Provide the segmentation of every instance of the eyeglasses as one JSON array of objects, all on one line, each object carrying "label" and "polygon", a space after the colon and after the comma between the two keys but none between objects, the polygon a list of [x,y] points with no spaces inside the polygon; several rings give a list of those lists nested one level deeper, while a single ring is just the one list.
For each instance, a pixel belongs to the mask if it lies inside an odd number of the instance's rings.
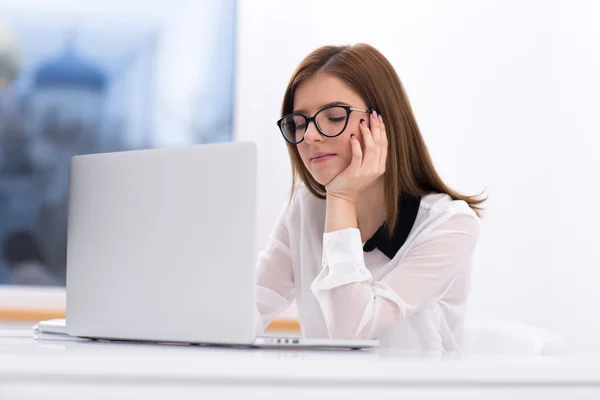
[{"label": "eyeglasses", "polygon": [[276,122],[285,140],[292,144],[297,144],[302,142],[310,122],[314,121],[316,128],[321,135],[331,138],[338,136],[343,133],[347,126],[350,114],[353,111],[367,113],[371,113],[373,109],[363,110],[349,106],[333,105],[324,108],[318,111],[314,116],[310,117],[305,116],[299,113],[288,114]]}]

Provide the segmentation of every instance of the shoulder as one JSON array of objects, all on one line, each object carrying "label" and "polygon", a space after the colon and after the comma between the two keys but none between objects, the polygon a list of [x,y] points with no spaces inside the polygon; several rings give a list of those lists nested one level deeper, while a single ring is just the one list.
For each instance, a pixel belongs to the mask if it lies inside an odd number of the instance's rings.
[{"label": "shoulder", "polygon": [[476,214],[470,207],[466,201],[462,200],[455,200],[447,194],[443,193],[432,193],[422,197],[420,207],[427,211],[430,215],[451,214],[461,214],[470,215],[477,218]]},{"label": "shoulder", "polygon": [[322,205],[326,202],[324,200],[317,197],[309,190],[303,182],[299,182],[295,187],[290,206],[291,209],[297,208],[308,207],[314,208]]},{"label": "shoulder", "polygon": [[465,200],[456,200],[447,194],[443,193],[432,193],[422,197],[418,215],[417,222],[421,224],[432,228],[450,224],[471,231],[479,231],[480,220],[475,212]]},{"label": "shoulder", "polygon": [[306,222],[308,221],[324,219],[325,207],[325,200],[316,197],[301,181],[296,187],[290,201],[286,203],[285,209],[285,213],[289,223],[293,225],[301,222],[302,221]]}]

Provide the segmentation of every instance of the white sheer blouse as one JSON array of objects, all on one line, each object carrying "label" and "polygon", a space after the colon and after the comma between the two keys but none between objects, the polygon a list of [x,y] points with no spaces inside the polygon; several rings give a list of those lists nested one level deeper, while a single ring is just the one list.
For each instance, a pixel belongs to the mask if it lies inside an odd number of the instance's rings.
[{"label": "white sheer blouse", "polygon": [[324,234],[325,218],[325,201],[314,197],[305,187],[299,186],[290,205],[285,205],[275,225],[266,248],[258,255],[257,310],[263,325],[257,329],[262,330],[295,299],[304,337],[380,339],[382,346],[426,350],[460,350],[466,304],[468,299],[472,256],[479,234],[479,219],[466,202],[452,200],[447,194],[432,194],[416,199],[405,200],[399,204],[399,219],[391,240],[386,237],[381,229],[366,242],[362,244],[360,230],[351,228]]}]

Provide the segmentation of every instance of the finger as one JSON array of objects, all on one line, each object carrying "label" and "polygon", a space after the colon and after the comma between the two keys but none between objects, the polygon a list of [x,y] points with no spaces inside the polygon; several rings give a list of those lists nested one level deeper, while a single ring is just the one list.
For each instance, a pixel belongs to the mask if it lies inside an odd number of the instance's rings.
[{"label": "finger", "polygon": [[360,128],[362,133],[364,145],[363,165],[370,167],[373,163],[377,164],[379,155],[376,148],[370,128],[366,124],[365,120],[361,120]]},{"label": "finger", "polygon": [[380,122],[379,117],[375,110],[373,110],[373,111],[370,115],[370,127],[373,138],[376,145],[379,141],[381,137],[380,132]]},{"label": "finger", "polygon": [[382,129],[381,124],[381,118],[374,109],[371,115],[371,123],[371,130],[373,137],[376,149],[375,153],[376,157],[374,164],[373,171],[374,174],[379,175],[380,164],[381,154],[381,142],[383,134],[381,132]]},{"label": "finger", "polygon": [[359,171],[361,167],[363,159],[363,154],[360,143],[358,139],[355,134],[351,134],[350,140],[352,151],[352,157],[350,165],[347,169],[352,175],[356,175]]},{"label": "finger", "polygon": [[381,130],[381,137],[379,145],[380,145],[381,153],[380,151],[379,168],[381,173],[385,172],[387,156],[388,148],[387,132],[381,115],[379,115],[379,118]]}]

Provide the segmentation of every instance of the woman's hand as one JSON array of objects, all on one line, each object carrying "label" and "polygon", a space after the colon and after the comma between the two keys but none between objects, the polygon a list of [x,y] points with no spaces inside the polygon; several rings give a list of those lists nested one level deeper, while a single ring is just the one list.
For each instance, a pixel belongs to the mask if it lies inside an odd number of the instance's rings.
[{"label": "woman's hand", "polygon": [[370,129],[365,122],[361,120],[360,127],[364,144],[364,153],[358,139],[353,133],[350,137],[353,156],[350,164],[344,171],[337,176],[326,186],[327,196],[332,196],[340,198],[350,202],[354,204],[360,192],[372,183],[384,173],[386,164],[388,143],[384,124],[382,118],[374,110],[370,117]]}]

